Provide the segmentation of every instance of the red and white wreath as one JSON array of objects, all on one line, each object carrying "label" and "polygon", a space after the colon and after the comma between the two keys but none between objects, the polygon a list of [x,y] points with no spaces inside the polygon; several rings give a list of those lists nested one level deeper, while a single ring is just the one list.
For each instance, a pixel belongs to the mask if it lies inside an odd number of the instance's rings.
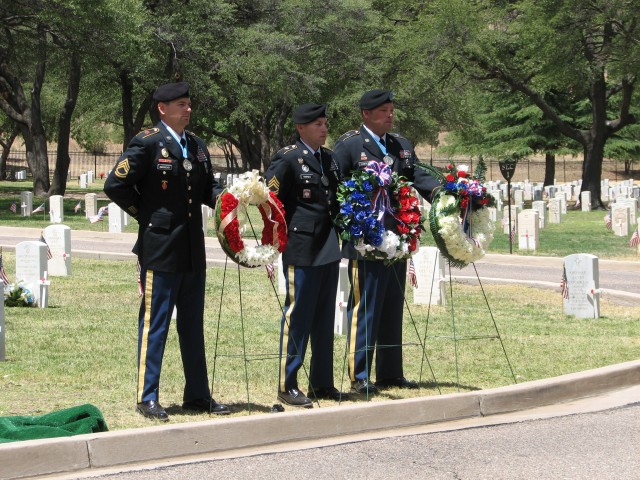
[{"label": "red and white wreath", "polygon": [[[215,230],[221,245],[226,254],[235,262],[246,267],[256,267],[263,266],[273,263],[281,252],[285,249],[288,237],[284,209],[282,204],[275,194],[268,189],[257,170],[241,174],[231,187],[225,189],[218,199],[215,210]],[[248,218],[247,209],[249,205],[256,205],[262,216],[263,224],[260,242],[252,245],[243,239],[242,234],[247,228]]]}]

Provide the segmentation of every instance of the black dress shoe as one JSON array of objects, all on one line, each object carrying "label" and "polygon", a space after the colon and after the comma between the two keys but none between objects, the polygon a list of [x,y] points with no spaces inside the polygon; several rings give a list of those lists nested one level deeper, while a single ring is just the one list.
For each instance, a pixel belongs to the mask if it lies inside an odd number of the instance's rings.
[{"label": "black dress shoe", "polygon": [[153,400],[142,402],[137,404],[136,410],[145,417],[165,422],[169,420],[169,416],[159,402]]},{"label": "black dress shoe", "polygon": [[200,399],[188,401],[183,403],[182,408],[184,410],[188,410],[202,412],[211,413],[219,415],[223,415],[230,414],[231,412],[228,406],[224,404],[220,404],[216,402],[213,398],[208,399]]},{"label": "black dress shoe", "polygon": [[358,381],[352,382],[351,387],[352,391],[358,394],[363,394],[374,395],[380,392],[379,391],[378,388],[367,380],[356,380]]},{"label": "black dress shoe", "polygon": [[393,387],[405,389],[418,389],[419,387],[417,382],[408,380],[404,377],[399,377],[397,378],[380,380],[375,382],[375,384],[378,388],[383,389],[391,388]]},{"label": "black dress shoe", "polygon": [[312,399],[324,399],[338,401],[347,401],[349,396],[347,392],[340,392],[337,388],[333,387],[321,387],[313,389],[309,386],[308,392],[308,396]]},{"label": "black dress shoe", "polygon": [[277,398],[285,404],[290,406],[308,408],[312,408],[313,406],[312,401],[299,390],[295,387],[284,392],[278,392]]}]

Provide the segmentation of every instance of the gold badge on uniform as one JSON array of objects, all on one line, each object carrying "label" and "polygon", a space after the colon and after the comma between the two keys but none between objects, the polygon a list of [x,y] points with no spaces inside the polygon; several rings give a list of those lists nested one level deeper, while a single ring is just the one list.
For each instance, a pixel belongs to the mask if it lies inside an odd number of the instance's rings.
[{"label": "gold badge on uniform", "polygon": [[161,153],[161,154],[164,158],[168,158],[169,157],[169,153],[167,149],[166,148],[162,148]]},{"label": "gold badge on uniform", "polygon": [[163,190],[167,190],[168,186],[168,181],[166,180],[162,180],[161,183],[161,187]]},{"label": "gold badge on uniform", "polygon": [[268,182],[268,188],[273,191],[276,195],[279,193],[279,180],[275,176],[271,178],[270,178]]},{"label": "gold badge on uniform", "polygon": [[122,179],[126,178],[130,170],[130,166],[128,158],[124,158],[126,159],[121,160],[116,167],[114,172],[117,177]]}]

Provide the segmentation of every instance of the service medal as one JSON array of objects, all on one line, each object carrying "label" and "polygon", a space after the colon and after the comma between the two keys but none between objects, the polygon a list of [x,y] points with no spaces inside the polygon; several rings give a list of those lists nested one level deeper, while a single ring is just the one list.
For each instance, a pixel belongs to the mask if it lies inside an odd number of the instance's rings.
[{"label": "service medal", "polygon": [[192,169],[192,164],[188,159],[184,159],[183,162],[183,166],[186,171],[191,171]]},{"label": "service medal", "polygon": [[328,177],[323,174],[321,177],[321,182],[323,186],[328,187],[329,185],[329,181]]},{"label": "service medal", "polygon": [[161,153],[161,154],[164,158],[168,158],[169,157],[169,153],[167,149],[166,148],[162,148]]},{"label": "service medal", "polygon": [[301,168],[304,173],[305,171],[305,173],[309,171],[309,167],[305,164],[302,164]]},{"label": "service medal", "polygon": [[393,157],[389,156],[390,155],[385,155],[383,158],[384,163],[390,166],[393,165],[394,161]]}]

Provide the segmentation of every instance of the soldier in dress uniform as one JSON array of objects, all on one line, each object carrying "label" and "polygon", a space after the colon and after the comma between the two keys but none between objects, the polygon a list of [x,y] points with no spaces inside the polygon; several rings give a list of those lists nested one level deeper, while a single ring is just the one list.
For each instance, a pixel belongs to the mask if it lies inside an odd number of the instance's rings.
[{"label": "soldier in dress uniform", "polygon": [[130,143],[105,181],[104,190],[108,197],[137,220],[139,227],[134,253],[138,255],[143,295],[139,312],[137,411],[145,417],[167,422],[169,416],[159,402],[159,381],[165,344],[174,306],[178,312],[176,321],[185,379],[182,409],[223,414],[231,413],[226,405],[219,404],[211,397],[207,373],[203,327],[206,262],[201,203],[213,207],[222,189],[214,179],[209,153],[205,143],[185,128],[190,121],[191,107],[188,82],[164,84],[155,91],[154,96],[161,121],[155,127],[139,133]]},{"label": "soldier in dress uniform", "polygon": [[[349,371],[353,392],[367,395],[376,394],[381,387],[418,388],[417,382],[406,380],[403,374],[402,357],[402,330],[403,308],[406,274],[406,261],[399,261],[387,266],[381,261],[364,260],[349,242],[345,242],[342,249],[343,257],[349,259],[349,278],[351,285],[347,308],[349,357]],[[371,161],[385,162],[395,172],[411,181],[422,196],[429,199],[440,183],[422,169],[413,167],[417,160],[413,146],[406,138],[391,132],[394,113],[393,94],[388,90],[370,90],[361,97],[360,106],[363,123],[359,130],[348,131],[338,139],[334,147],[334,158],[345,178],[350,178],[353,171],[364,168]],[[372,385],[370,377],[374,348],[376,353],[376,382]]]},{"label": "soldier in dress uniform", "polygon": [[[338,401],[347,397],[333,386],[333,337],[335,305],[341,255],[337,233],[332,222],[332,217],[337,211],[336,193],[339,180],[338,169],[329,150],[323,147],[327,136],[327,105],[305,104],[297,107],[292,116],[300,138],[296,143],[280,150],[275,154],[265,175],[269,187],[283,203],[288,227],[288,242],[282,258],[284,275],[286,280],[286,297],[281,325],[278,399],[287,405],[312,408],[312,398]],[[311,343],[312,357],[310,363],[308,397],[299,389],[297,375],[303,363],[309,338]]]}]

